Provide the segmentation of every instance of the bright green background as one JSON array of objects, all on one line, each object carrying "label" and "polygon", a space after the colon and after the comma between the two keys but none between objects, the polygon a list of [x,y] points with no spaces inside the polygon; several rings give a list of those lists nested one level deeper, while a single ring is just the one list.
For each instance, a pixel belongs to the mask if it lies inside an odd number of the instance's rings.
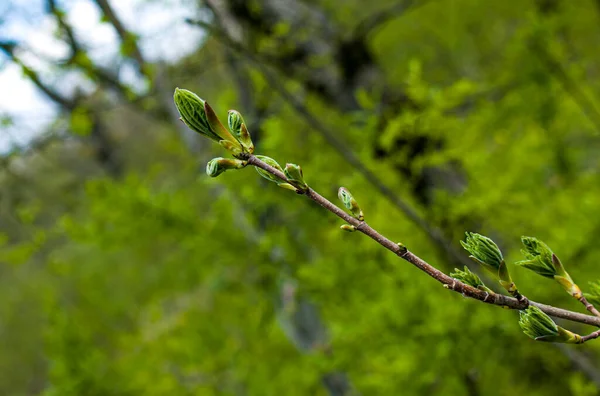
[{"label": "bright green background", "polygon": [[[87,138],[52,141],[39,149],[6,154],[0,176],[0,395],[327,395],[322,377],[334,372],[351,383],[356,395],[596,395],[600,386],[599,342],[564,348],[532,341],[519,331],[517,313],[469,300],[451,292],[363,236],[339,231],[340,220],[307,200],[262,179],[251,169],[227,172],[215,180],[204,175],[205,161],[226,152],[197,135],[191,150],[170,117],[159,110],[161,99],[153,95],[128,104],[99,89],[87,105],[99,109],[123,172],[112,175],[95,162]],[[236,58],[250,87],[254,108],[245,108],[224,45],[209,36],[198,51],[167,70],[171,85],[187,88],[206,98],[224,119],[228,107],[240,109],[257,139],[257,153],[302,165],[307,183],[333,201],[340,184],[348,188],[360,203],[369,224],[447,273],[457,266],[423,230],[387,200],[323,138],[318,129],[280,95],[282,87],[307,109],[320,125],[344,143],[402,199],[457,246],[465,230],[491,235],[503,250],[520,290],[531,299],[583,311],[559,286],[511,264],[519,259],[519,236],[534,235],[549,244],[581,287],[600,277],[600,248],[596,239],[600,229],[599,96],[600,5],[592,1],[506,1],[434,0],[386,23],[369,34],[367,41],[379,73],[373,82],[351,92],[359,105],[348,110],[305,88],[302,74],[271,72],[280,86],[276,88],[244,54]],[[303,2],[324,12],[342,32],[348,32],[366,15],[388,6],[392,1],[316,1]],[[270,34],[248,27],[254,53],[283,51],[316,33],[287,27],[284,21]],[[56,132],[69,119],[72,133],[89,134],[89,115],[82,109],[61,117],[49,132]],[[328,52],[304,65],[305,76],[335,64],[334,54]],[[408,104],[386,105],[385,90],[404,93]],[[430,175],[425,194],[416,186],[424,174]],[[587,333],[593,329],[565,323],[572,330]],[[413,153],[415,141],[425,142],[425,149]]]}]

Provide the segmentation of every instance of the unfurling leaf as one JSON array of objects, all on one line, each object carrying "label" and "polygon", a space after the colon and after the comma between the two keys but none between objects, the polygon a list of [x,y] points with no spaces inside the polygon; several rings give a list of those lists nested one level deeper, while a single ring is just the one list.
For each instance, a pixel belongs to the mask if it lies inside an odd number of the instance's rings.
[{"label": "unfurling leaf", "polygon": [[211,127],[208,122],[204,106],[205,105],[205,101],[191,91],[185,89],[175,88],[174,101],[183,122],[192,130],[217,142],[223,140]]},{"label": "unfurling leaf", "polygon": [[305,191],[308,189],[308,185],[306,183],[303,178],[303,173],[301,168],[299,165],[288,163],[285,167],[283,171],[289,182],[299,190],[301,191]]},{"label": "unfurling leaf", "polygon": [[228,115],[228,126],[230,131],[237,139],[242,145],[247,152],[251,154],[254,152],[254,146],[242,116],[238,111],[234,110],[229,110]]},{"label": "unfurling leaf", "polygon": [[522,298],[511,278],[501,252],[497,245],[489,238],[479,234],[475,233],[466,232],[466,241],[460,241],[461,245],[471,254],[469,257],[495,275],[498,279],[500,284],[511,294],[519,298]]},{"label": "unfurling leaf", "polygon": [[533,237],[522,236],[521,240],[524,246],[522,253],[527,259],[514,263],[531,270],[541,276],[553,279],[559,283],[569,294],[578,299],[582,298],[582,293],[579,287],[575,284],[570,276],[567,272],[558,258],[548,246],[543,242]]},{"label": "unfurling leaf", "polygon": [[550,317],[538,308],[534,306],[527,307],[527,309],[520,311],[520,317],[519,324],[524,333],[531,338],[537,341],[564,343],[572,343],[574,344],[581,343],[581,336],[578,335],[556,325]]},{"label": "unfurling leaf", "polygon": [[345,187],[340,187],[338,191],[338,197],[342,202],[347,209],[351,212],[354,217],[361,221],[365,219],[362,211],[357,202],[349,191]]},{"label": "unfurling leaf", "polygon": [[[219,143],[235,155],[241,154],[244,150],[241,144],[221,123],[212,108],[202,99],[191,91],[183,89],[175,88],[174,101],[183,122],[192,130]],[[229,143],[221,143],[224,141]]]},{"label": "unfurling leaf", "polygon": [[470,258],[479,263],[489,270],[494,273],[500,268],[504,260],[501,252],[496,244],[489,238],[479,234],[466,232],[466,241],[460,241],[462,247],[471,254]]},{"label": "unfurling leaf", "polygon": [[478,289],[490,293],[494,292],[486,286],[477,274],[473,273],[467,266],[464,266],[464,270],[460,270],[457,268],[455,268],[454,272],[450,273],[450,276],[468,285]]}]

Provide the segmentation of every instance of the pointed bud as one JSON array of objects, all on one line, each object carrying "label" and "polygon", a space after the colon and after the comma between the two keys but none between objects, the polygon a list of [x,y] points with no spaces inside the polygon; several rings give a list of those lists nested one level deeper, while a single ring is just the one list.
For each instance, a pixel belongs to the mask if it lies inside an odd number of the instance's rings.
[{"label": "pointed bud", "polygon": [[357,202],[349,191],[345,187],[340,187],[338,191],[338,197],[342,202],[347,209],[351,212],[354,217],[361,221],[365,220],[364,219],[364,215]]},{"label": "pointed bud", "polygon": [[211,160],[207,163],[206,172],[208,176],[212,177],[216,177],[227,170],[234,169],[241,169],[247,165],[247,161],[245,161],[234,159],[229,159],[218,157]]},{"label": "pointed bud", "polygon": [[238,140],[249,154],[254,152],[254,146],[242,116],[238,111],[234,110],[229,110],[228,115],[228,125],[231,132]]},{"label": "pointed bud", "polygon": [[183,89],[175,88],[174,101],[183,122],[191,129],[196,132],[217,142],[224,141],[230,142],[229,149],[234,155],[243,151],[242,146],[232,134],[223,127],[213,109],[202,99],[191,91]]},{"label": "pointed bud", "polygon": [[[283,169],[275,160],[270,157],[262,155],[256,155],[256,158],[264,162],[268,165],[282,172],[283,174]],[[264,178],[270,181],[274,182],[278,184],[282,182],[282,180],[276,176],[258,167],[255,167],[256,171]]]},{"label": "pointed bud", "polygon": [[556,325],[550,317],[538,308],[534,306],[529,306],[527,309],[520,311],[520,317],[519,324],[524,333],[531,338],[537,341],[564,343],[570,343],[574,344],[581,343],[581,336],[571,332]]},{"label": "pointed bud", "polygon": [[308,185],[306,183],[303,178],[303,173],[301,168],[299,165],[288,163],[284,169],[284,173],[290,182],[290,184],[294,185],[297,189],[301,191],[305,191],[308,189]]},{"label": "pointed bud", "polygon": [[204,108],[205,101],[192,92],[184,89],[175,88],[174,101],[182,120],[189,128],[198,133],[218,142],[218,141],[223,139],[214,132],[208,122]]},{"label": "pointed bud", "polygon": [[279,187],[293,191],[297,193],[299,193],[299,190],[295,187],[292,185],[288,183],[280,182],[281,183],[277,183],[277,184]]},{"label": "pointed bud", "polygon": [[460,241],[462,247],[471,254],[469,257],[492,273],[498,278],[499,282],[508,292],[514,296],[520,296],[516,287],[511,278],[501,252],[496,244],[489,238],[479,234],[466,232],[466,241]]},{"label": "pointed bud", "polygon": [[[286,189],[291,190],[298,193],[298,189],[294,186],[281,180],[281,179],[274,175],[258,167],[255,167],[256,171],[264,178],[270,181],[276,183],[280,187]],[[279,164],[273,159],[269,157],[261,155],[256,155],[256,157],[267,164],[283,173],[283,170]]]},{"label": "pointed bud", "polygon": [[543,242],[535,238],[523,236],[521,239],[524,247],[521,251],[526,258],[525,260],[515,263],[531,270],[542,276],[549,278],[553,278],[555,275],[559,275],[559,271],[564,272],[561,264],[557,269],[556,263],[553,259],[554,254],[550,248]]},{"label": "pointed bud", "polygon": [[340,230],[341,229],[348,232],[352,232],[356,231],[356,227],[352,225],[347,224],[343,224],[345,225],[340,226]]},{"label": "pointed bud", "polygon": [[573,281],[558,258],[548,246],[543,242],[533,237],[522,236],[521,240],[523,244],[524,248],[521,252],[527,259],[514,263],[531,270],[541,276],[553,279],[559,283],[565,290],[575,298],[580,299],[583,295],[579,287]]},{"label": "pointed bud", "polygon": [[504,260],[501,252],[496,244],[489,238],[479,234],[466,232],[466,241],[460,241],[462,247],[471,254],[470,258],[479,263],[492,272],[497,272]]},{"label": "pointed bud", "polygon": [[460,270],[457,268],[455,268],[454,272],[450,273],[450,276],[462,282],[463,283],[478,289],[490,293],[494,292],[483,283],[478,275],[474,273],[466,266],[464,266],[464,270]]}]

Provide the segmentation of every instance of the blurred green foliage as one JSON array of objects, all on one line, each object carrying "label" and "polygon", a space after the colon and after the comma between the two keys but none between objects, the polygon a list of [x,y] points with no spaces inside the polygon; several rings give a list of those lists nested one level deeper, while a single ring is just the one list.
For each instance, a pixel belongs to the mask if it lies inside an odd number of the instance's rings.
[{"label": "blurred green foliage", "polygon": [[[9,157],[0,174],[0,395],[325,395],[324,376],[342,372],[355,393],[367,395],[598,395],[600,371],[598,341],[568,350],[530,340],[519,329],[517,312],[481,304],[452,293],[360,234],[339,231],[340,221],[316,205],[261,178],[252,169],[232,170],[212,180],[203,173],[206,160],[226,153],[198,135],[200,150],[190,150],[168,117],[155,116],[160,98],[149,96],[144,111],[130,103],[99,109],[125,171],[115,178],[94,162],[86,138],[54,141],[39,150]],[[575,310],[583,309],[554,283],[517,266],[521,235],[534,235],[547,242],[585,292],[587,282],[600,278],[600,248],[594,239],[600,228],[599,128],[592,112],[598,112],[600,12],[591,1],[557,1],[559,11],[542,13],[542,1],[432,1],[385,24],[369,37],[369,45],[382,73],[374,86],[353,91],[358,108],[344,110],[303,89],[301,81],[279,80],[328,129],[347,144],[365,164],[433,226],[439,228],[457,245],[466,230],[489,234],[499,245],[519,290],[531,299]],[[224,120],[227,108],[236,108],[243,114],[256,141],[256,153],[301,165],[307,184],[333,201],[339,186],[349,187],[371,225],[447,273],[457,266],[425,233],[392,205],[327,143],[299,112],[282,99],[258,69],[248,66],[248,78],[257,106],[265,109],[258,131],[252,129],[257,113],[242,107],[242,96],[225,65],[228,54],[217,40],[209,37],[198,51],[167,70],[175,85],[198,92]],[[365,8],[363,1],[313,1],[349,31]],[[254,37],[258,50],[283,51],[304,37],[282,21],[269,35]],[[303,343],[294,324],[304,313],[323,322],[314,342]],[[411,105],[381,113],[385,86],[403,91]],[[415,191],[417,176],[432,169],[439,181],[423,200]],[[77,135],[90,133],[88,112],[74,111],[67,120]],[[428,146],[416,157],[406,142],[422,138]],[[333,55],[327,53],[306,67],[328,65]],[[566,328],[585,333],[591,329],[560,322]],[[382,8],[394,2],[381,0],[368,3]],[[136,35],[121,50],[128,55]],[[548,55],[563,68],[547,62]]]}]

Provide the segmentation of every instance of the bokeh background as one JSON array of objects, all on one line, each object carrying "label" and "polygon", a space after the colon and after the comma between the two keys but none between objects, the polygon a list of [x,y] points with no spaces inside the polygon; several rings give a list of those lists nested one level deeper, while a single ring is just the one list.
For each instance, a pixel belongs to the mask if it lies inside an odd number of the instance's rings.
[{"label": "bokeh background", "polygon": [[[211,179],[203,173],[207,160],[226,153],[180,123],[171,99],[175,86],[190,89],[209,101],[223,118],[231,107],[243,112],[259,154],[302,165],[307,183],[333,201],[340,184],[350,189],[361,205],[370,224],[447,273],[465,264],[466,254],[458,249],[465,230],[493,236],[510,263],[520,259],[520,235],[535,235],[550,245],[582,288],[599,277],[600,145],[600,2],[593,0],[402,0],[208,0],[200,1],[150,0],[4,0],[0,10],[0,395],[596,395],[600,386],[599,342],[567,347],[534,342],[519,331],[518,313],[461,298],[361,235],[341,232],[338,219],[305,199],[263,180],[249,167]],[[510,265],[521,292],[535,300],[579,311],[583,308],[550,281]],[[593,329],[565,323],[572,330],[585,333]]]}]

